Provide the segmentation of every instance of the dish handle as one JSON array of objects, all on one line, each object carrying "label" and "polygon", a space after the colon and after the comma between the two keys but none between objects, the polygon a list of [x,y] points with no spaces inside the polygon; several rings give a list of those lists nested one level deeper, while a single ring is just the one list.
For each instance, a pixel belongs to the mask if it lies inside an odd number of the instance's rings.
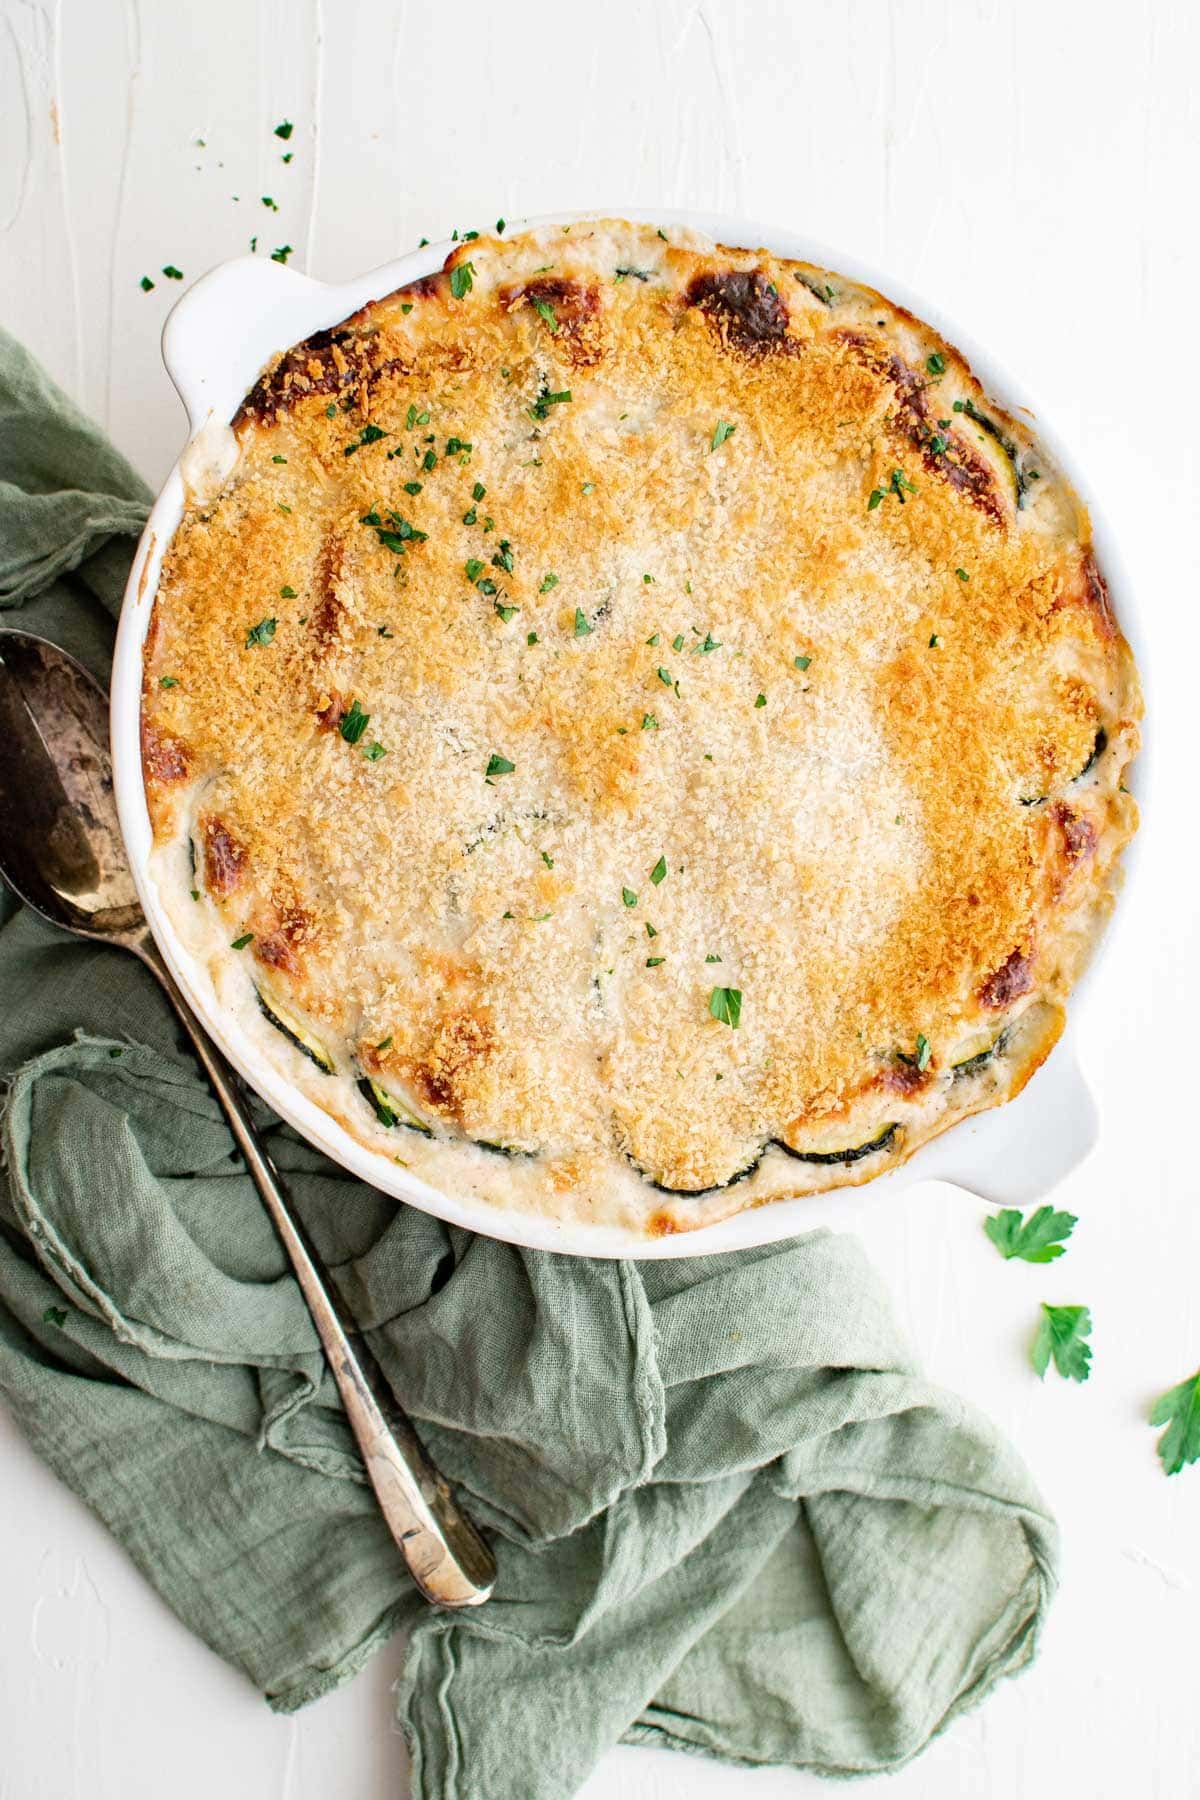
[{"label": "dish handle", "polygon": [[220,265],[202,276],[176,303],[163,326],[162,354],[168,372],[185,406],[192,436],[214,418],[226,423],[271,356],[313,333],[314,293],[326,285],[269,257],[247,255]]}]

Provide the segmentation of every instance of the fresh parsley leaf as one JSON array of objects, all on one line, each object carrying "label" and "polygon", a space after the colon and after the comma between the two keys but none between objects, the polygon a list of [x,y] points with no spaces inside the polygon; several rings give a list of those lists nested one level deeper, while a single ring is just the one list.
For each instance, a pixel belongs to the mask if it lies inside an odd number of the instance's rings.
[{"label": "fresh parsley leaf", "polygon": [[1041,1320],[1031,1353],[1031,1360],[1036,1373],[1043,1379],[1052,1358],[1058,1373],[1063,1377],[1082,1382],[1089,1378],[1092,1350],[1086,1339],[1091,1335],[1092,1325],[1090,1310],[1087,1306],[1055,1306],[1043,1303]]},{"label": "fresh parsley leaf", "polygon": [[939,376],[945,372],[945,360],[941,353],[936,352],[929,355],[926,362],[927,371],[932,375]]},{"label": "fresh parsley leaf", "polygon": [[65,1326],[68,1315],[66,1310],[49,1304],[45,1309],[42,1316],[43,1323],[50,1324],[60,1329]]},{"label": "fresh parsley leaf", "polygon": [[504,218],[500,217],[496,222],[496,231],[498,235],[502,235],[505,229],[506,222]]},{"label": "fresh parsley leaf", "polygon": [[1158,1441],[1157,1450],[1165,1472],[1170,1475],[1180,1472],[1185,1464],[1200,1461],[1200,1370],[1196,1373],[1166,1392],[1155,1401],[1149,1416],[1151,1425],[1166,1425],[1167,1429]]},{"label": "fresh parsley leaf", "polygon": [[553,334],[557,335],[560,328],[553,306],[545,300],[537,299],[534,302],[535,309]]},{"label": "fresh parsley leaf", "polygon": [[364,734],[370,715],[363,710],[357,698],[354,698],[349,709],[340,716],[339,723],[340,734],[345,741],[351,744],[357,744]]},{"label": "fresh parsley leaf", "polygon": [[724,444],[737,428],[735,424],[719,419],[712,435],[710,453],[714,452]]},{"label": "fresh parsley leaf", "polygon": [[231,942],[231,947],[235,950],[239,951],[245,948],[253,939],[255,935],[252,931],[243,934]]},{"label": "fresh parsley leaf", "polygon": [[368,762],[375,763],[388,753],[386,749],[379,741],[374,741],[363,749],[363,754]]},{"label": "fresh parsley leaf", "polygon": [[555,866],[554,859],[546,851],[542,851],[541,856],[544,863],[547,868],[552,870]]},{"label": "fresh parsley leaf", "polygon": [[701,654],[709,654],[722,647],[721,641],[715,640],[712,636],[709,631],[700,645],[694,648]]},{"label": "fresh parsley leaf", "polygon": [[514,566],[514,560],[510,540],[501,540],[498,551],[491,559],[493,566],[500,567],[504,572],[512,574]]},{"label": "fresh parsley leaf", "polygon": [[257,625],[248,630],[245,643],[246,648],[269,645],[272,641],[276,631],[276,620],[272,617],[262,619]]},{"label": "fresh parsley leaf", "polygon": [[286,141],[291,137],[293,130],[293,125],[291,121],[285,119],[274,128],[274,133],[277,137]]},{"label": "fresh parsley leaf", "polygon": [[484,562],[476,557],[467,560],[464,566],[466,576],[469,582],[473,584],[477,583],[485,568]]},{"label": "fresh parsley leaf", "polygon": [[556,573],[548,572],[543,577],[538,590],[539,594],[543,594],[551,590],[558,582],[558,577]]},{"label": "fresh parsley leaf", "polygon": [[932,649],[940,647],[941,641],[940,636],[935,633],[930,636],[928,647]]},{"label": "fresh parsley leaf", "polygon": [[377,442],[390,434],[378,426],[370,423],[363,427],[359,439],[344,448],[344,455],[348,457],[356,453],[358,449]]},{"label": "fresh parsley leaf", "polygon": [[672,644],[672,648],[677,652],[681,651],[684,646],[684,638],[681,633],[675,637]]},{"label": "fresh parsley leaf", "polygon": [[655,886],[660,885],[667,875],[667,867],[665,856],[661,855],[650,874],[651,881]]},{"label": "fresh parsley leaf", "polygon": [[527,644],[531,646],[537,644],[539,641],[538,634],[534,631],[530,631],[527,635]]},{"label": "fresh parsley leaf", "polygon": [[284,456],[279,454],[274,454],[271,459],[273,464],[286,464],[288,459]]},{"label": "fresh parsley leaf", "polygon": [[652,713],[646,713],[643,717],[641,728],[643,730],[655,730],[659,728],[657,718]]},{"label": "fresh parsley leaf", "polygon": [[182,280],[184,277],[182,271],[173,265],[165,265],[162,270],[163,275],[170,279],[177,280]]},{"label": "fresh parsley leaf", "polygon": [[164,689],[169,689],[179,685],[178,678],[170,675],[163,675],[160,679],[160,687]]},{"label": "fresh parsley leaf", "polygon": [[969,581],[969,573],[963,568],[960,567],[956,569],[956,574],[960,581],[966,582]]},{"label": "fresh parsley leaf", "polygon": [[766,695],[760,692],[757,696],[755,702],[755,708],[758,709],[764,708],[767,704]]},{"label": "fresh parsley leaf", "polygon": [[884,498],[884,492],[876,488],[870,494],[867,505],[869,511],[875,510],[881,503]]},{"label": "fresh parsley leaf", "polygon": [[574,636],[578,638],[592,633],[593,629],[582,610],[577,607],[575,611],[574,628]]},{"label": "fresh parsley leaf", "polygon": [[293,252],[293,247],[287,244],[272,250],[270,259],[281,264],[286,264],[290,256]]},{"label": "fresh parsley leaf", "polygon": [[654,968],[660,966],[665,962],[665,958],[661,956],[647,957],[645,965],[648,968]]},{"label": "fresh parsley leaf", "polygon": [[149,292],[154,289],[155,283],[148,277],[144,275],[140,279],[140,286],[143,292]]},{"label": "fresh parsley leaf", "polygon": [[638,902],[638,895],[627,887],[622,887],[622,899],[625,907],[630,908],[635,907]]},{"label": "fresh parsley leaf", "polygon": [[280,590],[280,597],[289,599],[298,597],[296,591],[288,585],[284,585]]},{"label": "fresh parsley leaf", "polygon": [[423,484],[417,480],[412,480],[404,484],[404,491],[414,497],[423,491]]},{"label": "fresh parsley leaf", "polygon": [[457,265],[451,272],[450,283],[452,295],[456,299],[461,299],[467,294],[472,291],[475,272],[473,265],[469,260]]},{"label": "fresh parsley leaf", "polygon": [[713,1018],[728,1025],[736,1030],[740,1023],[742,991],[734,988],[716,987],[710,993],[708,1011]]},{"label": "fresh parsley leaf", "polygon": [[674,685],[672,676],[666,668],[660,666],[657,670],[657,675],[660,681],[669,688]]},{"label": "fresh parsley leaf", "polygon": [[927,1038],[924,1034],[918,1034],[916,1041],[916,1066],[922,1073],[928,1068],[931,1058],[931,1047]]},{"label": "fresh parsley leaf", "polygon": [[653,939],[658,935],[658,931],[652,924],[647,921],[645,927],[648,938]]},{"label": "fresh parsley leaf", "polygon": [[984,1219],[984,1231],[1005,1259],[1018,1258],[1027,1262],[1042,1264],[1054,1261],[1064,1253],[1063,1241],[1070,1236],[1077,1221],[1077,1216],[1045,1206],[1038,1208],[1026,1221],[1018,1209],[1006,1209]]},{"label": "fresh parsley leaf", "polygon": [[271,196],[261,196],[261,203],[270,210],[277,212],[279,210],[277,202]]},{"label": "fresh parsley leaf", "polygon": [[802,672],[807,670],[811,664],[812,658],[810,655],[799,655],[794,658],[794,667]]},{"label": "fresh parsley leaf", "polygon": [[496,776],[511,774],[515,771],[515,764],[503,756],[492,752],[485,773],[485,778],[490,779]]},{"label": "fresh parsley leaf", "polygon": [[510,622],[519,610],[517,606],[496,601],[494,610],[504,623]]}]

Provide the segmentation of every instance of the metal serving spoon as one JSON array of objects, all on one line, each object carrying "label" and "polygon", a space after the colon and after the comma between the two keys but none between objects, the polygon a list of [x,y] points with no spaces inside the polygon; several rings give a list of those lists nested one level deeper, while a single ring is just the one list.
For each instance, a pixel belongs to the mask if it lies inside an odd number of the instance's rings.
[{"label": "metal serving spoon", "polygon": [[253,1125],[229,1071],[203,1034],[151,937],[133,882],[116,812],[108,742],[108,706],[104,691],[78,661],[45,640],[17,630],[0,630],[0,873],[17,895],[51,923],[77,935],[122,947],[134,953],[158,980],[192,1042],[296,1274],[334,1375],[386,1521],[422,1594],[447,1608],[476,1605],[489,1598],[496,1572],[493,1555],[433,1467],[336,1292]]}]

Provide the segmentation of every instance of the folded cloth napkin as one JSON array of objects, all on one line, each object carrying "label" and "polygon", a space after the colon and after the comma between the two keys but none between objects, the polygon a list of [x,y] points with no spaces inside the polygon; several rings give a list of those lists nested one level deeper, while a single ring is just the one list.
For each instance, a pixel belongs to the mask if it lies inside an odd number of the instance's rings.
[{"label": "folded cloth napkin", "polygon": [[[639,1265],[536,1254],[448,1227],[356,1182],[259,1107],[271,1149],[340,1288],[431,1452],[495,1542],[500,1571],[494,1600],[466,1616],[431,1611],[416,1596],[373,1500],[303,1303],[215,1102],[154,985],[133,958],[57,934],[8,898],[0,940],[0,1064],[7,1073],[0,1214],[0,1387],[36,1450],[98,1513],[183,1621],[287,1712],[337,1687],[398,1627],[411,1632],[398,1703],[421,1800],[563,1800],[615,1741],[664,1744],[748,1765],[789,1764],[840,1775],[896,1768],[1033,1654],[1055,1576],[1056,1530],[1020,1461],[983,1417],[920,1375],[855,1240],[819,1233],[744,1254]],[[0,600],[104,672],[122,581],[147,498],[142,483],[14,342],[0,334]]]}]

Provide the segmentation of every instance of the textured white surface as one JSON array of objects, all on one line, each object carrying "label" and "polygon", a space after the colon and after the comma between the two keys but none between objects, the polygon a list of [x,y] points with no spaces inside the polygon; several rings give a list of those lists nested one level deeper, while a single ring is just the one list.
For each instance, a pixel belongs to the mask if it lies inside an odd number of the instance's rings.
[{"label": "textured white surface", "polygon": [[[171,261],[190,278],[249,245],[294,244],[296,263],[327,279],[349,277],[424,236],[560,207],[661,204],[724,209],[796,225],[936,297],[1032,391],[1102,504],[1131,574],[1147,640],[1156,756],[1144,854],[1089,1013],[1084,1054],[1103,1114],[1101,1146],[1055,1197],[1082,1217],[1067,1259],[1049,1270],[1002,1264],[980,1233],[980,1205],[930,1183],[883,1206],[862,1195],[842,1216],[865,1236],[931,1372],[985,1407],[1021,1448],[1064,1524],[1067,1570],[1039,1664],[887,1785],[898,1800],[1174,1800],[1195,1788],[1200,1746],[1194,1675],[1200,1620],[1200,1467],[1165,1480],[1144,1417],[1149,1398],[1200,1364],[1191,1017],[1200,969],[1195,902],[1170,903],[1196,877],[1194,683],[1200,652],[1196,433],[1200,388],[1188,317],[1200,284],[1200,243],[1190,219],[1200,170],[1200,15],[1183,0],[1163,0],[1137,15],[1089,0],[672,0],[589,9],[463,0],[455,7],[362,0],[0,0],[0,320],[28,342],[156,486],[180,446],[184,418],[158,362],[157,332],[176,285],[158,274]],[[298,1800],[382,1800],[405,1792],[403,1745],[389,1731],[388,1687],[400,1664],[394,1647],[349,1689],[293,1720],[280,1720],[174,1622],[98,1526],[41,1468],[1,1416],[0,1800],[197,1800],[215,1791]],[[781,1771],[751,1776],[658,1752],[615,1751],[584,1790],[587,1800],[814,1794],[815,1780]],[[1096,1314],[1094,1375],[1085,1388],[1034,1381],[1023,1359],[1038,1300],[1087,1301]],[[297,125],[289,146],[270,135],[285,115]]]}]

